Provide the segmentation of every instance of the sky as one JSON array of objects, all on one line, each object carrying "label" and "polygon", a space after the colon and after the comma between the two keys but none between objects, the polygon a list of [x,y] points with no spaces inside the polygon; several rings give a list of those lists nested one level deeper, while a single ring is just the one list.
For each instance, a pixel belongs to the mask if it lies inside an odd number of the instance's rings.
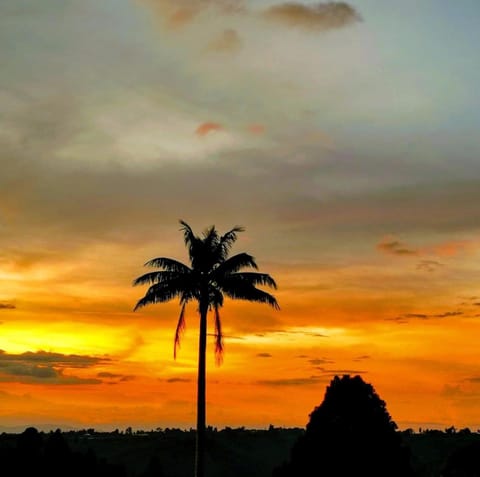
[{"label": "sky", "polygon": [[183,218],[198,234],[212,224],[222,233],[237,225],[245,226],[232,252],[249,252],[277,282],[280,312],[258,304],[226,301],[221,313],[226,337],[224,363],[215,366],[213,337],[208,344],[207,422],[212,426],[304,426],[334,375],[358,374],[373,385],[400,428],[480,427],[480,139],[480,59],[478,55],[480,6],[477,0],[407,0],[400,2],[352,0],[348,3],[283,2],[279,0],[0,0],[0,16],[0,420],[0,427],[44,426],[116,428],[193,427],[195,418],[198,318],[195,306],[187,307],[187,328],[177,359],[173,360],[173,339],[179,308],[177,301],[131,311],[146,290],[131,285],[149,258],[163,256],[188,261],[178,220]]}]

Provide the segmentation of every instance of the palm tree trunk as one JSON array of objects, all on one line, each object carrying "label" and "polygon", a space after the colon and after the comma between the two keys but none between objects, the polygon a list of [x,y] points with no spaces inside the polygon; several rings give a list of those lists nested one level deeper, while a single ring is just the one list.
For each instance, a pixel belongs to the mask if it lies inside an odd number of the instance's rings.
[{"label": "palm tree trunk", "polygon": [[198,377],[197,390],[197,428],[196,441],[195,464],[195,477],[205,477],[205,439],[206,417],[206,350],[207,324],[208,304],[204,304],[200,303],[200,322],[199,345]]}]

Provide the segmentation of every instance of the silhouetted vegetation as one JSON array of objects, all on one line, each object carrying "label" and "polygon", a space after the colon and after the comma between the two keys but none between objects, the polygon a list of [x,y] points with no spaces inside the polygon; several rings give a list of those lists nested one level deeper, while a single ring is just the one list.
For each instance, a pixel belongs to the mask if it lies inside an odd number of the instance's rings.
[{"label": "silhouetted vegetation", "polygon": [[[194,459],[195,431],[175,429],[140,430],[104,432],[97,432],[93,428],[75,431],[43,433],[32,430],[22,434],[0,434],[1,476],[37,475],[88,476],[125,477],[191,477]],[[209,477],[271,477],[272,471],[287,458],[293,445],[307,431],[299,428],[285,429],[271,426],[268,430],[250,430],[241,428],[217,430],[209,427],[206,432],[208,446],[207,459]],[[411,429],[396,433],[403,443],[411,449],[412,461],[416,477],[452,477],[479,476],[475,463],[479,456],[480,432],[461,430],[457,431],[424,429],[420,431]],[[53,438],[49,448],[47,457],[47,442]],[[52,461],[56,462],[52,471]],[[472,469],[476,473],[466,473]]]},{"label": "silhouetted vegetation", "polygon": [[292,449],[290,461],[277,469],[273,475],[277,477],[350,477],[354,475],[376,477],[405,477],[413,475],[409,453],[400,436],[396,431],[396,426],[386,409],[385,402],[381,400],[370,384],[364,382],[360,376],[351,377],[347,375],[341,378],[336,375],[327,388],[324,400],[312,413],[304,435],[299,438]]},{"label": "silhouetted vegetation", "polygon": [[480,477],[480,442],[472,442],[470,443],[456,448],[449,457],[442,473],[442,477]]},{"label": "silhouetted vegetation", "polygon": [[161,269],[143,275],[134,280],[133,285],[149,285],[146,295],[137,302],[135,309],[151,304],[162,303],[178,297],[181,309],[174,340],[174,357],[185,327],[185,306],[192,301],[197,303],[200,321],[199,326],[199,345],[197,397],[197,424],[195,466],[195,477],[203,477],[205,472],[206,386],[206,358],[207,316],[209,311],[214,312],[215,334],[215,349],[217,360],[221,360],[223,349],[223,336],[219,310],[223,305],[225,297],[267,304],[278,310],[278,304],[274,296],[258,288],[258,285],[276,288],[276,283],[268,274],[253,272],[243,272],[242,269],[258,269],[254,257],[246,253],[242,253],[230,256],[230,251],[237,238],[237,234],[245,229],[241,227],[235,227],[223,235],[219,235],[214,225],[205,230],[202,237],[196,236],[186,222],[180,221],[184,237],[184,241],[189,253],[190,267],[172,258],[159,257],[149,261],[144,265]]},{"label": "silhouetted vegetation", "polygon": [[2,435],[0,447],[0,458],[1,462],[0,475],[20,477],[31,477],[35,475],[53,477],[82,477],[86,476],[93,477],[127,477],[124,467],[117,464],[107,463],[105,459],[97,457],[94,451],[90,449],[85,453],[72,451],[64,435],[58,430],[48,434],[39,433],[35,428],[29,427],[20,435],[15,437]]}]

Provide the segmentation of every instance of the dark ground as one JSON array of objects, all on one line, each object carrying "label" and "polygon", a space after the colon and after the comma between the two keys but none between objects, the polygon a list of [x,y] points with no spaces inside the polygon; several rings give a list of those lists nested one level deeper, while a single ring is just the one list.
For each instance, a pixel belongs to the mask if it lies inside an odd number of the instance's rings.
[{"label": "dark ground", "polygon": [[[104,433],[82,431],[61,433],[72,452],[79,454],[93,453],[99,460],[125,469],[127,477],[148,477],[152,475],[168,477],[191,477],[193,468],[194,442],[195,433],[191,431],[173,430],[166,429],[161,431],[129,433]],[[273,469],[288,458],[290,449],[297,438],[303,433],[303,429],[285,429],[272,427],[268,430],[225,429],[220,431],[210,429],[208,433],[208,449],[207,464],[209,477],[270,477]],[[421,433],[403,432],[402,437],[411,450],[412,462],[418,477],[439,477],[449,457],[455,450],[473,443],[480,444],[480,433],[450,429],[446,432],[438,431],[425,431]],[[17,447],[19,435],[3,433],[0,437],[0,452],[7,456],[11,450]],[[41,434],[43,441],[47,442],[51,433]]]}]

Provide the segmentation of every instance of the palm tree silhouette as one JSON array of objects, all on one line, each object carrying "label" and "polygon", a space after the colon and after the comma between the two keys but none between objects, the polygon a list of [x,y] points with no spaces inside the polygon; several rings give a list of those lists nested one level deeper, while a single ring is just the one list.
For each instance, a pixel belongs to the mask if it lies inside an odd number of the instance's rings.
[{"label": "palm tree silhouette", "polygon": [[258,269],[255,259],[247,253],[240,253],[229,257],[230,250],[237,238],[237,234],[245,229],[237,226],[220,236],[214,226],[207,228],[202,237],[196,236],[186,222],[180,221],[185,243],[189,253],[190,267],[174,259],[162,257],[152,259],[144,265],[162,269],[145,274],[134,280],[133,285],[150,285],[144,297],[137,302],[134,311],[149,304],[162,303],[179,297],[181,309],[174,340],[174,359],[185,327],[185,309],[187,302],[197,301],[200,320],[197,397],[197,424],[195,466],[195,477],[204,477],[205,473],[206,382],[206,358],[207,316],[209,311],[213,311],[215,327],[215,353],[218,364],[222,361],[223,349],[223,337],[219,309],[223,306],[224,297],[268,304],[277,310],[280,308],[274,296],[256,287],[260,285],[277,289],[276,283],[270,275],[256,272],[241,272],[244,268]]}]

